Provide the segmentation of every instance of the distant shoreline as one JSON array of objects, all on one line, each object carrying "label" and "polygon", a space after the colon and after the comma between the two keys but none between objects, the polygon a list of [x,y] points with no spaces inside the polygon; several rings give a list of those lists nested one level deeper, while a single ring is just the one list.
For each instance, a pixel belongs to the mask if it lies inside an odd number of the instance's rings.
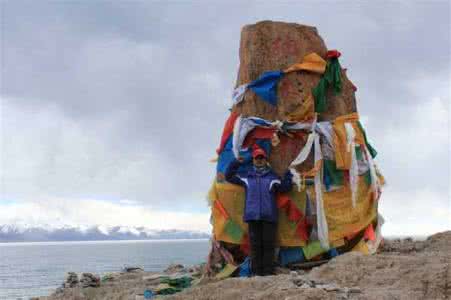
[{"label": "distant shoreline", "polygon": [[119,243],[141,243],[152,242],[156,243],[161,242],[172,242],[195,241],[208,241],[210,238],[182,238],[178,239],[151,239],[129,240],[91,240],[69,241],[6,241],[0,242],[0,246],[29,245],[55,245],[68,244],[66,245],[75,244],[97,244],[102,243],[100,244]]},{"label": "distant shoreline", "polygon": [[[121,243],[144,243],[151,242],[155,243],[162,242],[173,242],[196,241],[207,241],[211,238],[176,238],[174,239],[134,239],[112,240],[87,240],[65,241],[0,241],[0,247],[5,246],[24,245],[22,246],[31,245],[60,245],[64,244],[68,245],[77,244],[98,244]],[[416,236],[408,235],[394,235],[392,236],[384,236],[384,238],[388,240],[403,239],[410,238],[417,241],[422,241],[427,239],[428,235],[420,235]]]}]

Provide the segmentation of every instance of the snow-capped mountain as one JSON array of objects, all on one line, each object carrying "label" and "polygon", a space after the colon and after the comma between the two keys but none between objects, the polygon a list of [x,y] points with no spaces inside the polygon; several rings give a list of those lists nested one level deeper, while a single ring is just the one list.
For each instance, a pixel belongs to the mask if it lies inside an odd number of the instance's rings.
[{"label": "snow-capped mountain", "polygon": [[143,227],[119,226],[104,226],[100,225],[94,226],[81,226],[63,225],[59,227],[42,225],[36,226],[25,225],[23,224],[17,225],[5,224],[0,226],[0,242],[16,242],[47,241],[82,241],[105,240],[147,240],[170,239],[189,239],[210,238],[209,234],[203,232],[184,230],[173,229],[167,230],[155,230]]}]

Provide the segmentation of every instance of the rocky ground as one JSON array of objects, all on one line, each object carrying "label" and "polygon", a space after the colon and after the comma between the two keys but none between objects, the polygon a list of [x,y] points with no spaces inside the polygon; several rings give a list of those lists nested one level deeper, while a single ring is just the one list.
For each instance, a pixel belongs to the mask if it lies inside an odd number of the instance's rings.
[{"label": "rocky ground", "polygon": [[368,256],[353,252],[342,255],[333,259],[328,263],[308,271],[292,271],[285,269],[279,269],[281,274],[273,276],[245,278],[231,278],[219,281],[203,280],[199,282],[200,268],[184,268],[180,266],[173,266],[161,274],[149,273],[138,269],[114,274],[102,279],[89,275],[84,275],[82,283],[74,284],[74,274],[69,274],[65,287],[58,290],[50,297],[41,297],[41,300],[78,299],[144,299],[143,293],[147,289],[151,289],[160,284],[160,275],[169,275],[174,277],[189,276],[194,279],[195,286],[173,295],[153,297],[152,299],[269,299],[410,299],[451,299],[451,231],[436,234],[423,241],[414,241],[410,239],[387,241],[383,245],[379,254]]}]

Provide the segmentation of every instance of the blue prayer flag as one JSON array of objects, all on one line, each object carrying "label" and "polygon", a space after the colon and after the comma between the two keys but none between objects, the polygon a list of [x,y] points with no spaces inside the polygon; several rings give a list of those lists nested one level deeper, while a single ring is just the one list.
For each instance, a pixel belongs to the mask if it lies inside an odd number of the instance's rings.
[{"label": "blue prayer flag", "polygon": [[[235,160],[235,157],[232,150],[232,144],[233,134],[228,139],[225,145],[223,151],[219,155],[217,166],[217,173],[224,173],[231,162]],[[244,160],[239,169],[238,170],[238,174],[244,174],[248,172],[252,167],[252,147],[240,151],[240,155]],[[271,141],[268,139],[257,139],[255,143],[267,153],[269,156],[271,152]]]},{"label": "blue prayer flag", "polygon": [[265,101],[273,105],[277,105],[277,85],[284,73],[280,71],[270,71],[264,73],[257,79],[252,82],[247,86],[252,90]]}]

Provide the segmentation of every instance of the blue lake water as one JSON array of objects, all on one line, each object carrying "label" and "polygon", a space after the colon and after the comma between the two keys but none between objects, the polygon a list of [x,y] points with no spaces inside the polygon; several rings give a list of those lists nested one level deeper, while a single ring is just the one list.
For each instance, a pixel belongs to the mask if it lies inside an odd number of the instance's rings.
[{"label": "blue lake water", "polygon": [[0,299],[28,299],[33,296],[44,296],[50,293],[63,282],[67,271],[80,272],[90,272],[100,274],[119,271],[125,266],[139,266],[148,271],[160,271],[166,268],[170,263],[180,263],[188,266],[200,263],[205,261],[209,250],[209,240],[161,240],[157,241],[114,241],[80,242],[16,243],[0,243]]}]

